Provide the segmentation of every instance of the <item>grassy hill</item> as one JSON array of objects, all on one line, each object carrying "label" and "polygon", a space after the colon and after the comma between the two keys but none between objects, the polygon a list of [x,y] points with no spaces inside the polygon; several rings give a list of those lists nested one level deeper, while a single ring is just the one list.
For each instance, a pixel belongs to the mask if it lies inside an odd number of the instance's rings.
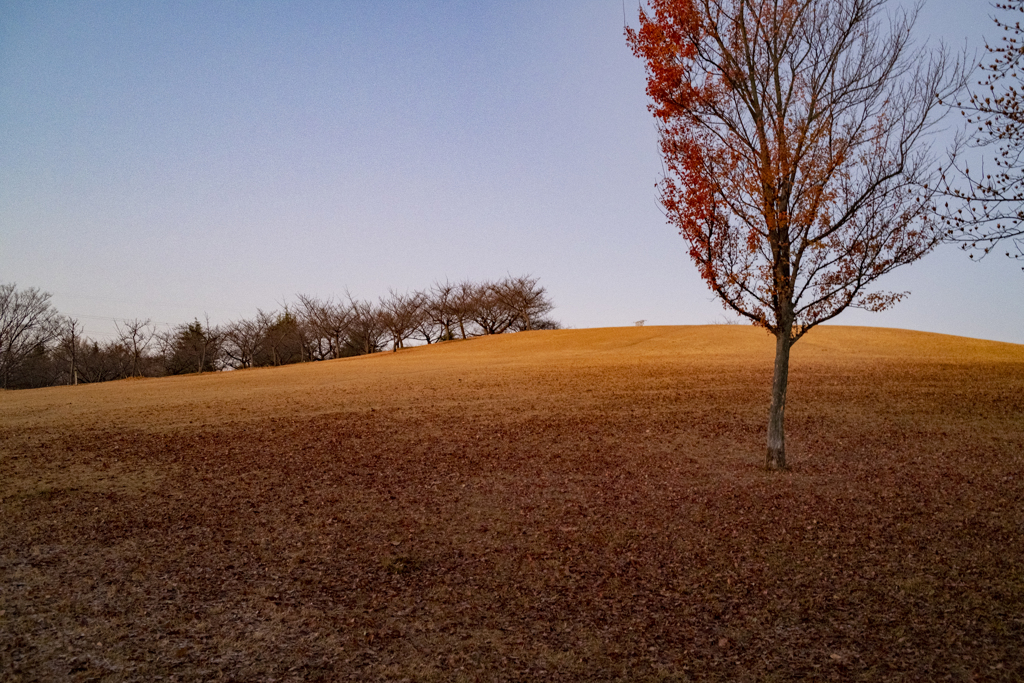
[{"label": "grassy hill", "polygon": [[774,475],[761,470],[774,343],[762,330],[732,326],[622,328],[519,333],[299,366],[0,393],[0,670],[25,680],[151,680],[160,675],[199,679],[563,680],[1022,679],[1024,670],[1024,346],[897,330],[819,327],[794,346],[787,417],[790,472]]}]

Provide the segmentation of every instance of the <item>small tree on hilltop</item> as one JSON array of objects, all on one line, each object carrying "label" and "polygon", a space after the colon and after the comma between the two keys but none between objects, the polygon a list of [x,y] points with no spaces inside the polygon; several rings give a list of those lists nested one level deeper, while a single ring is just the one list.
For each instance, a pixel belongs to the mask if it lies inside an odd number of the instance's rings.
[{"label": "small tree on hilltop", "polygon": [[660,122],[660,146],[667,172],[660,185],[662,203],[669,220],[690,244],[690,255],[708,285],[725,306],[776,336],[776,353],[767,442],[767,467],[785,468],[784,417],[791,346],[814,327],[852,306],[880,312],[905,296],[869,290],[879,277],[930,252],[943,232],[931,215],[936,177],[924,138],[938,118],[938,96],[954,94],[963,84],[962,68],[950,64],[944,51],[926,52],[913,48],[909,37],[917,13],[897,11],[884,31],[879,19],[884,0],[650,0],[651,14],[641,10],[639,30],[626,29],[633,51],[646,61],[651,109]]}]

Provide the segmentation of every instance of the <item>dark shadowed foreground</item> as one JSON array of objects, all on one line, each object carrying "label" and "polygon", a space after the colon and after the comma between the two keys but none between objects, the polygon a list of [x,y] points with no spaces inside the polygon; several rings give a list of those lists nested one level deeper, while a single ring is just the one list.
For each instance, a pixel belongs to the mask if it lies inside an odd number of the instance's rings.
[{"label": "dark shadowed foreground", "polygon": [[650,328],[526,333],[286,368],[0,394],[0,678],[17,681],[288,680],[1022,680],[1024,672],[1024,347],[903,331],[832,327],[816,330],[794,347],[787,430],[791,472],[771,474],[762,469],[773,343],[762,331],[735,327]]}]

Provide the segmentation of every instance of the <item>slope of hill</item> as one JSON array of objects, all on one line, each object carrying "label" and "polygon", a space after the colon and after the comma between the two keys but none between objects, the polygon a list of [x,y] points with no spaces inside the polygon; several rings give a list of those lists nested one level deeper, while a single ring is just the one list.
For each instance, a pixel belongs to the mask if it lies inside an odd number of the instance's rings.
[{"label": "slope of hill", "polygon": [[484,680],[644,680],[814,678],[1019,680],[1024,667],[1024,346],[896,330],[818,327],[794,348],[787,427],[792,472],[772,475],[761,469],[774,343],[765,333],[750,327],[625,328],[521,333],[293,367],[0,393],[0,670],[31,680],[194,678]]},{"label": "slope of hill", "polygon": [[[319,414],[370,407],[431,407],[510,401],[502,409],[517,409],[530,402],[567,402],[570,410],[589,393],[628,390],[653,391],[672,387],[698,392],[740,379],[750,381],[749,389],[767,404],[774,348],[771,338],[758,328],[734,326],[689,326],[563,330],[477,338],[329,362],[221,373],[0,393],[5,425],[120,426],[149,430],[191,424],[218,424],[223,421]],[[864,377],[868,384],[889,383],[890,369],[905,367],[999,371],[1024,363],[1024,346],[911,331],[833,326],[819,328],[794,347],[792,388],[800,393],[824,367],[846,374]]]}]

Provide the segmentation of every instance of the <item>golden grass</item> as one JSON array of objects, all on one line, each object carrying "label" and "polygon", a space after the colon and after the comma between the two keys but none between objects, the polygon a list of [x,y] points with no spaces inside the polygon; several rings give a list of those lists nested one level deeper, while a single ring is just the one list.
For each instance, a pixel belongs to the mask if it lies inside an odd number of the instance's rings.
[{"label": "golden grass", "polygon": [[791,680],[795,678],[877,680],[1020,680],[1024,675],[1024,346],[896,330],[832,327],[815,329],[794,348],[787,420],[791,472],[771,475],[761,468],[774,343],[763,331],[735,326],[625,328],[524,333],[283,368],[0,393],[0,677],[13,680],[299,679],[454,680]]}]

